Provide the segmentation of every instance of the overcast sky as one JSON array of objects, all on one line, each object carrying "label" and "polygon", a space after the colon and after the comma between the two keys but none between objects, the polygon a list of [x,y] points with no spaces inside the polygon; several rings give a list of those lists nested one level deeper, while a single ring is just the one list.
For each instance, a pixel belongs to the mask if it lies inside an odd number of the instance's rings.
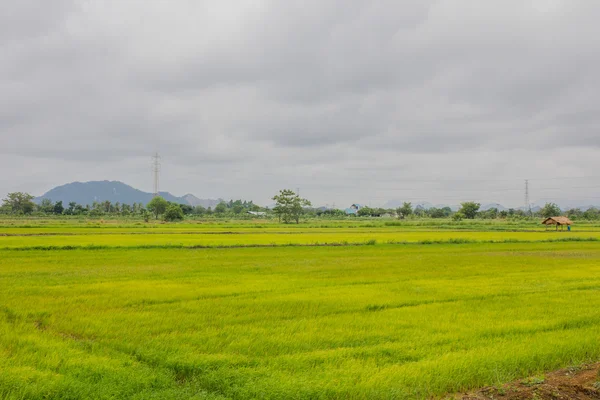
[{"label": "overcast sky", "polygon": [[151,154],[157,150],[162,157],[161,189],[179,195],[190,192],[201,198],[243,198],[266,204],[279,188],[297,188],[316,205],[346,206],[354,202],[382,204],[391,199],[455,204],[462,200],[495,201],[511,206],[523,206],[524,179],[531,178],[532,201],[547,199],[600,204],[600,0],[451,0],[377,1],[317,0],[243,1],[21,0],[4,2],[0,16],[0,195],[17,190],[39,195],[57,185],[75,181],[118,180],[147,191],[152,191]]}]

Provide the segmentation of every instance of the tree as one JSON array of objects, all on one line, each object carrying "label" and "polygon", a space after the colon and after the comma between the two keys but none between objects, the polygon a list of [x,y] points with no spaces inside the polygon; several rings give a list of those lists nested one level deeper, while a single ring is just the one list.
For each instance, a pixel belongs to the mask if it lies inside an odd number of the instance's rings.
[{"label": "tree", "polygon": [[557,216],[561,216],[562,212],[560,208],[557,204],[553,203],[546,203],[542,209],[540,211],[541,216],[545,218]]},{"label": "tree", "polygon": [[54,205],[50,199],[46,198],[42,199],[40,204],[38,207],[39,210],[44,213],[47,214],[53,213]]},{"label": "tree", "polygon": [[462,212],[458,211],[460,212],[456,212],[452,217],[453,221],[463,221],[461,220],[465,218],[465,216]]},{"label": "tree", "polygon": [[7,209],[10,212],[18,214],[29,214],[34,211],[35,205],[32,200],[35,197],[27,193],[19,192],[14,192],[12,193],[8,193],[7,198],[3,199],[2,207]]},{"label": "tree", "polygon": [[600,210],[594,207],[590,208],[584,212],[583,211],[582,217],[588,220],[596,220],[600,219]]},{"label": "tree", "polygon": [[147,208],[150,212],[154,214],[156,219],[158,219],[159,215],[163,214],[166,210],[168,205],[168,202],[163,198],[159,196],[155,196],[147,205]]},{"label": "tree", "polygon": [[224,214],[227,210],[227,204],[224,202],[222,202],[215,206],[214,212],[218,214]]},{"label": "tree", "polygon": [[278,216],[279,220],[287,224],[295,220],[298,225],[300,217],[304,211],[303,207],[311,206],[310,201],[302,198],[293,191],[288,189],[280,190],[279,194],[274,196],[272,200],[276,201],[276,205],[273,209],[274,213]]},{"label": "tree", "polygon": [[461,213],[468,219],[474,219],[480,207],[480,203],[472,202],[465,202],[461,203],[461,209],[458,211]]},{"label": "tree", "polygon": [[184,215],[188,215],[193,213],[194,209],[194,207],[190,205],[186,204],[180,204],[179,206],[181,209]]},{"label": "tree", "polygon": [[184,218],[184,214],[181,208],[178,204],[174,204],[172,203],[167,206],[167,207],[164,213],[164,217],[165,221],[172,221],[183,220]]},{"label": "tree", "polygon": [[198,205],[194,207],[193,212],[194,215],[198,215],[200,216],[206,213],[206,208],[201,205]]},{"label": "tree", "polygon": [[371,216],[374,214],[374,210],[366,205],[358,210],[357,215],[362,217],[363,216]]},{"label": "tree", "polygon": [[433,218],[442,218],[446,217],[446,215],[444,209],[434,207],[428,210],[428,211],[432,219]]},{"label": "tree", "polygon": [[399,217],[399,218],[403,219],[409,216],[413,213],[412,204],[411,202],[404,202],[402,206],[397,209],[397,213]]},{"label": "tree", "polygon": [[64,210],[64,213],[68,215],[74,215],[77,204],[76,202],[69,202],[68,204],[68,208]]},{"label": "tree", "polygon": [[62,201],[57,201],[54,205],[53,209],[53,213],[59,215],[63,213],[64,209],[64,207]]}]

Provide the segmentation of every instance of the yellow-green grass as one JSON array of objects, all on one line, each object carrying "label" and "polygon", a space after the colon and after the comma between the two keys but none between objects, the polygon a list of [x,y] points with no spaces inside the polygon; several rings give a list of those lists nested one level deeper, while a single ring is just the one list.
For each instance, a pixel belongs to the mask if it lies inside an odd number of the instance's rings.
[{"label": "yellow-green grass", "polygon": [[535,243],[334,247],[291,247],[227,249],[124,249],[29,251],[0,250],[0,399],[170,399],[323,398],[356,399],[423,398],[502,382],[600,357],[600,244],[592,242],[573,243]]},{"label": "yellow-green grass", "polygon": [[265,246],[272,245],[359,244],[367,242],[383,244],[388,243],[419,243],[455,241],[490,242],[520,241],[525,242],[565,240],[600,240],[600,232],[494,232],[450,231],[413,231],[357,229],[352,230],[324,231],[306,229],[299,232],[271,232],[267,231],[249,232],[236,231],[226,232],[198,232],[142,234],[67,234],[23,236],[16,235],[0,236],[0,248],[20,248],[82,246],[123,247],[156,246],[202,246],[225,247],[260,245]]},{"label": "yellow-green grass", "polygon": [[[105,220],[98,218],[75,218],[62,216],[55,218],[0,218],[0,233],[31,233],[74,232],[149,232],[158,231],[171,232],[204,231],[208,230],[217,231],[237,230],[244,231],[270,230],[301,231],[307,229],[387,229],[394,228],[404,230],[462,230],[485,231],[542,231],[546,229],[540,223],[541,219],[517,220],[473,220],[453,221],[449,219],[412,219],[402,220],[383,218],[348,218],[337,220],[320,219],[316,218],[303,220],[301,224],[279,224],[276,219],[236,220],[202,219],[195,220],[191,219],[176,223],[165,223],[161,221],[151,220],[147,223],[137,219],[119,219]],[[578,231],[600,231],[600,221],[575,221],[574,229]]]}]

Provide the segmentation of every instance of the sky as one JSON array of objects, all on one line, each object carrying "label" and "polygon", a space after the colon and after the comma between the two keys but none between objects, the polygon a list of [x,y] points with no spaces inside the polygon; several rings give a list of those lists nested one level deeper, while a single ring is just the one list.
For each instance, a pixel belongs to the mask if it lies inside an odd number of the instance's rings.
[{"label": "sky", "polygon": [[180,196],[190,192],[201,198],[244,198],[266,205],[279,189],[292,188],[317,205],[344,207],[356,202],[378,206],[392,199],[448,205],[470,200],[524,206],[524,179],[530,179],[531,202],[552,201],[600,205],[600,2],[591,0],[410,0],[403,1],[289,0],[284,1],[114,0],[45,1],[21,0],[4,3],[0,17],[0,194],[19,191],[40,195],[58,185],[74,181],[115,180],[152,192],[151,154],[158,151],[162,159],[160,189]]}]

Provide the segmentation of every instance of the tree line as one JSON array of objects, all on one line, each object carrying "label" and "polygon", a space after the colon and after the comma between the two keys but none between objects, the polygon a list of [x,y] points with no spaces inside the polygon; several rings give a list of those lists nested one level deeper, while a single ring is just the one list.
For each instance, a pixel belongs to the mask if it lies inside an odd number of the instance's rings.
[{"label": "tree line", "polygon": [[[98,217],[109,216],[137,217],[145,220],[162,218],[173,221],[185,218],[202,217],[240,218],[252,212],[251,218],[258,215],[275,216],[282,223],[299,223],[301,217],[314,218],[334,218],[356,217],[353,215],[349,216],[341,209],[313,209],[309,200],[302,198],[290,189],[284,189],[272,198],[276,203],[272,209],[262,208],[251,201],[239,200],[222,201],[213,208],[183,204],[171,203],[160,197],[155,197],[147,204],[139,203],[127,204],[108,201],[94,202],[90,205],[82,205],[71,201],[65,206],[61,200],[55,202],[43,198],[39,205],[33,201],[34,197],[27,193],[19,192],[9,193],[0,206],[0,213],[16,215],[64,215]],[[600,220],[600,209],[592,208],[584,211],[577,209],[562,210],[554,203],[547,203],[539,210],[532,212],[516,209],[500,210],[493,208],[482,210],[479,202],[462,202],[459,210],[453,211],[450,207],[432,208],[415,207],[409,202],[404,202],[402,206],[394,209],[363,207],[356,212],[358,217],[424,218],[452,219],[458,221],[465,219],[509,219],[542,218],[563,215],[575,220]]]},{"label": "tree line", "polygon": [[70,202],[66,205],[61,201],[54,202],[49,199],[42,199],[40,203],[36,204],[32,195],[21,192],[14,192],[9,194],[2,201],[0,208],[0,214],[25,215],[60,215],[96,217],[107,216],[140,217],[147,219],[153,216],[156,219],[166,213],[167,219],[171,218],[178,219],[188,216],[240,216],[249,211],[258,211],[263,210],[251,201],[237,200],[224,201],[213,207],[194,206],[169,202],[159,196],[152,199],[148,204],[138,203],[128,204],[106,200],[85,205],[74,202]]}]

